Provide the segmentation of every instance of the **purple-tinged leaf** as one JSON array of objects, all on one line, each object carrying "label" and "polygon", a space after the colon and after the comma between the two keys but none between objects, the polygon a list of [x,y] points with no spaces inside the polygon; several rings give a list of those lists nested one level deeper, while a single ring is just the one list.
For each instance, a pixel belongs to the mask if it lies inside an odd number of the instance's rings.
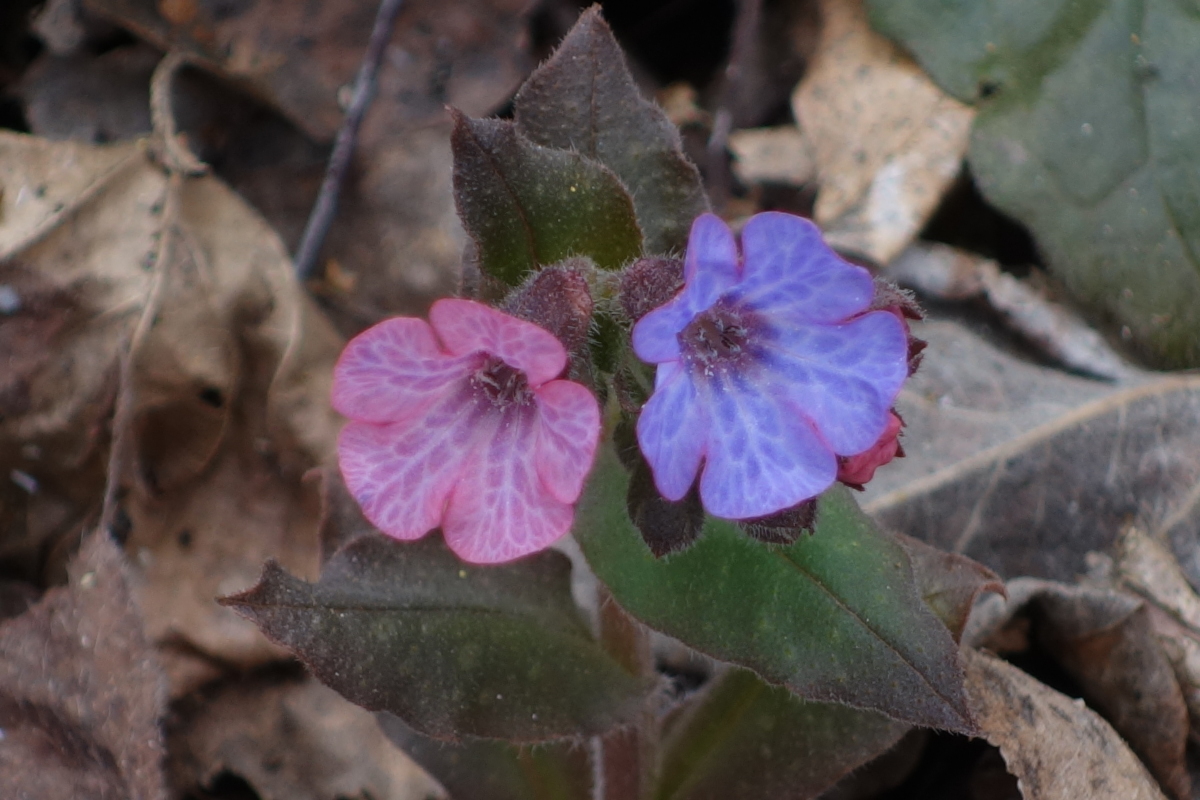
[{"label": "purple-tinged leaf", "polygon": [[459,561],[437,536],[403,544],[374,534],[354,539],[330,559],[315,585],[297,579],[269,560],[257,586],[220,601],[257,623],[270,638],[295,652],[323,682],[368,710],[389,710],[426,735],[449,740],[470,736],[533,742],[595,734],[630,720],[650,687],[621,668],[593,640],[571,599],[568,559],[550,550],[501,566],[476,566]]},{"label": "purple-tinged leaf", "polygon": [[678,131],[659,107],[643,98],[631,76],[618,45],[596,5],[584,13],[548,61],[535,71],[516,95],[515,116],[518,129],[539,145],[578,152],[609,167],[631,191],[649,253],[664,254],[683,251],[692,219],[709,209],[696,167],[683,155]]},{"label": "purple-tinged leaf", "polygon": [[576,153],[542,147],[527,140],[508,120],[472,119],[455,112],[452,139],[454,158],[454,191],[459,214],[478,251],[479,267],[483,272],[510,285],[519,285],[531,272],[573,256],[588,256],[601,268],[615,270],[642,253],[642,237],[629,193],[610,170]]},{"label": "purple-tinged leaf", "polygon": [[941,550],[904,534],[893,534],[906,551],[912,564],[917,587],[924,601],[948,628],[956,641],[960,641],[975,599],[985,591],[1007,596],[1003,581],[991,570],[966,556]]}]

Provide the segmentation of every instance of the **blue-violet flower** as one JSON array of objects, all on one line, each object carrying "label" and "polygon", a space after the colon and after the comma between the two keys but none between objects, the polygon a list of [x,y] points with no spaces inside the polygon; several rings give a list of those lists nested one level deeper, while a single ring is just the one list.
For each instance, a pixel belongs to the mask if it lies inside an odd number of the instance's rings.
[{"label": "blue-violet flower", "polygon": [[633,349],[642,360],[657,365],[655,388],[636,425],[639,443],[661,494],[669,500],[683,499],[701,469],[700,498],[707,511],[717,517],[744,519],[765,516],[796,505],[825,491],[838,475],[838,456],[853,456],[873,448],[890,425],[892,404],[908,373],[908,337],[903,322],[892,311],[869,311],[875,288],[868,272],[841,259],[824,243],[815,224],[796,216],[771,211],[754,216],[743,227],[741,259],[731,230],[716,215],[703,215],[693,223],[684,264],[685,287],[669,302],[645,315],[633,328]]}]

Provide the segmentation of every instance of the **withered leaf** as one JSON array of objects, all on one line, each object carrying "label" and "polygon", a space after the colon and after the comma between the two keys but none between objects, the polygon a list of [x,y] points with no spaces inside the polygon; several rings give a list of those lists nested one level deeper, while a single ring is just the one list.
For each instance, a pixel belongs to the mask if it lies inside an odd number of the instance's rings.
[{"label": "withered leaf", "polygon": [[221,600],[261,626],[269,636],[295,652],[322,681],[365,708],[390,711],[424,734],[451,741],[468,736],[535,742],[598,733],[631,720],[651,686],[626,671],[594,642],[570,595],[570,561],[551,550],[505,565],[481,566],[463,563],[435,535],[416,542],[397,542],[376,533],[353,539],[324,566],[319,582],[310,584],[293,577],[271,560],[256,587]]},{"label": "withered leaf", "polygon": [[[318,140],[331,141],[343,118],[336,94],[353,76],[369,37],[377,3],[365,0],[336,3],[297,4],[288,0],[245,0],[234,5],[197,2],[160,3],[153,0],[85,0],[86,8],[122,25],[162,50],[178,49],[203,64],[252,87]],[[521,35],[529,0],[456,0],[452,3],[406,2],[392,43],[398,56],[384,59],[379,78],[380,103],[389,124],[423,122],[439,117],[446,102],[475,114],[488,113],[514,91],[530,65],[526,54],[514,45]]]},{"label": "withered leaf", "polygon": [[377,800],[410,800],[435,798],[443,795],[434,782],[388,740],[372,714],[346,700],[316,680],[269,672],[229,682],[182,701],[173,717],[168,734],[169,753],[168,774],[179,797],[213,785],[224,773],[244,779],[263,800],[332,800],[336,798],[373,798]]},{"label": "withered leaf", "polygon": [[1026,620],[1038,645],[1076,681],[1089,704],[1105,716],[1171,796],[1183,800],[1192,797],[1185,759],[1189,725],[1186,701],[1171,664],[1159,642],[1147,607],[1138,597],[1102,586],[1072,586],[1023,577],[1008,583],[1008,602],[1003,604],[991,598],[978,606],[969,626],[969,644],[1001,649],[1002,632],[1017,619]]},{"label": "withered leaf", "polygon": [[[60,533],[97,510],[106,465],[104,427],[111,411],[119,354],[131,346],[131,430],[133,459],[120,470],[122,536],[141,573],[138,589],[152,640],[183,642],[203,655],[245,666],[281,655],[253,626],[215,604],[213,597],[252,584],[262,561],[273,556],[301,574],[315,574],[318,556],[316,488],[299,482],[304,470],[332,460],[338,421],[328,404],[328,384],[341,341],[296,283],[283,245],[263,220],[217,179],[170,177],[150,159],[142,142],[99,148],[5,133],[0,138],[0,217],[0,269],[17,276],[17,295],[50,343],[39,360],[31,354],[19,375],[24,410],[0,420],[0,463],[22,469],[37,483],[28,503],[0,508],[4,531],[49,527]],[[55,323],[54,307],[36,298],[62,298],[66,322]],[[54,489],[78,481],[92,493],[60,495]],[[32,339],[24,352],[39,353]]]},{"label": "withered leaf", "polygon": [[619,177],[632,195],[647,252],[657,254],[682,253],[692,220],[709,208],[697,168],[684,156],[678,131],[658,106],[643,98],[632,78],[619,47],[596,5],[584,12],[550,58],[530,76],[514,99],[516,127],[537,145],[578,152],[605,165]]},{"label": "withered leaf", "polygon": [[1029,575],[1068,582],[1087,572],[1086,553],[1109,549],[1121,528],[1131,520],[1152,535],[1169,541],[1191,581],[1200,583],[1200,526],[1200,376],[1148,374],[1121,384],[1093,381],[1022,361],[951,322],[914,324],[914,334],[930,342],[922,366],[899,396],[897,408],[907,423],[903,440],[907,456],[878,471],[867,491],[864,508],[887,528],[907,533],[943,549],[965,554],[1007,577]]},{"label": "withered leaf", "polygon": [[[354,167],[346,179],[339,208],[319,265],[327,273],[346,277],[345,285],[333,280],[316,285],[340,329],[351,334],[389,314],[423,312],[431,300],[453,290],[465,237],[452,200],[448,104],[475,116],[487,115],[509,100],[534,63],[528,50],[527,18],[532,0],[405,0],[379,71],[375,98],[358,134]],[[344,117],[337,93],[354,79],[379,4],[373,0],[307,4],[281,0],[240,0],[233,4],[139,0],[87,0],[88,10],[112,20],[162,51],[182,52],[195,64],[227,80],[225,96],[236,86],[277,109],[302,132],[300,147],[330,142]],[[291,138],[247,139],[211,113],[191,127],[192,140],[215,137],[234,140],[215,164],[218,173],[260,209],[292,245],[319,190],[320,168],[282,176],[279,161]],[[238,168],[249,149],[263,162],[257,170]],[[175,101],[182,117],[197,109],[187,94]]]},{"label": "withered leaf", "polygon": [[871,257],[878,263],[887,263],[916,235],[956,176],[966,150],[974,110],[943,93],[910,57],[871,29],[862,0],[824,0],[820,3],[824,25],[814,60],[792,96],[793,111],[813,155],[820,186],[813,217],[825,230],[831,244]]},{"label": "withered leaf", "polygon": [[90,535],[69,568],[70,586],[52,589],[27,612],[0,625],[0,785],[10,797],[86,797],[101,800],[158,800],[166,795],[161,766],[164,750],[159,721],[165,710],[165,683],[151,644],[143,634],[141,613],[130,589],[130,576],[119,550],[104,533]]},{"label": "withered leaf", "polygon": [[969,650],[965,652],[970,699],[985,738],[999,748],[1010,772],[1017,777],[1024,800],[1078,800],[1081,790],[1094,800],[1164,800],[1164,796],[1143,766],[1107,722],[1083,704],[1054,691],[1017,668],[994,657]]},{"label": "withered leaf", "polygon": [[611,170],[576,153],[538,146],[524,137],[510,121],[470,118],[456,113],[453,136],[455,198],[463,223],[478,248],[482,271],[510,285],[518,285],[533,271],[573,256],[587,256],[603,269],[615,270],[642,253],[642,238],[631,197]]}]

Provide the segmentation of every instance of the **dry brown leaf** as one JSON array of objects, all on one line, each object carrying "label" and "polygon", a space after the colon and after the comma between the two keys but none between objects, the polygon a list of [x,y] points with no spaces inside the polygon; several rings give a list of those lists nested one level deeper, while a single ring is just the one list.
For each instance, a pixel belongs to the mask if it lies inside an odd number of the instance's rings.
[{"label": "dry brown leaf", "polygon": [[168,772],[177,795],[209,787],[224,773],[231,773],[245,780],[263,800],[335,800],[341,798],[370,798],[374,800],[421,800],[445,796],[440,787],[384,735],[373,714],[353,704],[312,678],[287,678],[269,674],[219,686],[183,703],[173,719],[168,737],[171,753]]},{"label": "dry brown leaf", "polygon": [[813,160],[804,137],[795,126],[779,126],[768,128],[744,129],[730,133],[728,145],[734,156],[733,171],[742,183],[776,183],[800,187],[815,176]]},{"label": "dry brown leaf", "polygon": [[165,684],[151,645],[143,634],[141,614],[130,588],[130,577],[120,551],[105,534],[90,535],[70,567],[70,586],[52,589],[24,614],[0,624],[0,782],[6,797],[51,798],[85,797],[97,800],[155,800],[166,797],[161,762],[165,752],[158,723],[165,709]]},{"label": "dry brown leaf", "polygon": [[[83,0],[86,8],[116,22],[162,50],[175,49],[229,77],[249,85],[318,141],[331,141],[341,123],[342,113],[339,91],[353,79],[369,36],[378,4],[372,0],[348,0],[336,3],[297,3],[290,0],[250,0],[221,4],[184,0],[167,3],[154,0]],[[410,124],[440,117],[447,102],[469,113],[484,113],[516,88],[530,66],[519,45],[530,0],[414,0],[404,4],[379,76],[379,104],[397,119]]]},{"label": "dry brown leaf", "polygon": [[944,94],[907,55],[871,29],[861,0],[822,0],[821,5],[824,27],[811,65],[791,98],[794,114],[815,158],[820,188],[813,214],[831,244],[886,264],[910,242],[934,210],[960,169],[975,111]]},{"label": "dry brown leaf", "polygon": [[1007,662],[969,649],[965,654],[968,692],[975,714],[987,740],[999,748],[1010,772],[1017,777],[1024,800],[1077,800],[1085,796],[1091,800],[1158,800],[1164,796],[1148,773],[1108,723],[1079,700],[1073,700],[1049,688]]},{"label": "dry brown leaf", "polygon": [[[0,181],[5,187],[0,214],[0,275],[14,275],[37,290],[27,294],[18,281],[17,297],[60,297],[62,323],[34,302],[25,307],[28,324],[48,335],[20,338],[19,369],[0,396],[24,398],[0,422],[0,453],[19,453],[16,465],[38,482],[27,505],[12,510],[16,530],[53,527],[38,520],[43,490],[67,510],[58,515],[76,524],[98,510],[99,496],[63,499],[50,490],[77,477],[93,490],[103,486],[103,428],[110,413],[119,354],[145,318],[132,350],[133,463],[124,466],[118,526],[141,573],[140,591],[149,635],[157,642],[182,644],[209,658],[244,666],[279,657],[255,627],[213,603],[213,598],[252,584],[262,562],[271,556],[314,578],[319,557],[317,489],[299,481],[305,470],[332,460],[338,421],[328,404],[329,380],[341,341],[297,285],[282,245],[266,223],[218,179],[168,177],[139,142],[100,148],[9,134],[0,136]],[[172,678],[192,673],[174,657]],[[84,442],[64,455],[56,442]],[[173,680],[176,693],[188,687]]]},{"label": "dry brown leaf", "polygon": [[1124,530],[1116,548],[1114,579],[1122,585],[1146,598],[1150,606],[1152,625],[1166,655],[1171,662],[1185,698],[1191,719],[1193,740],[1200,740],[1200,598],[1192,589],[1175,559],[1166,547],[1131,525]]},{"label": "dry brown leaf", "polygon": [[[527,50],[526,19],[532,0],[419,0],[404,4],[380,70],[376,98],[360,132],[356,158],[323,254],[353,278],[353,290],[347,293],[331,283],[316,286],[347,333],[391,314],[421,312],[434,297],[453,291],[465,238],[452,203],[448,104],[476,117],[490,113],[509,99],[533,65]],[[247,0],[227,8],[190,0],[167,4],[150,0],[86,0],[87,7],[124,25],[155,46],[180,50],[202,65],[252,88],[317,141],[329,142],[343,119],[338,93],[349,84],[361,59],[378,4],[375,0],[352,0],[342,3],[298,3],[287,0]],[[282,231],[296,228],[296,218],[271,218]]]},{"label": "dry brown leaf", "polygon": [[[1100,711],[1139,756],[1168,793],[1179,800],[1191,798],[1191,787],[1185,761],[1189,725],[1184,693],[1151,621],[1151,609],[1136,596],[1104,586],[1072,586],[1023,577],[1009,582],[1007,604],[991,597],[975,607],[964,639],[971,645],[1003,651],[1017,638],[1028,640],[1029,635],[1076,681],[1089,705]],[[1020,637],[1012,637],[1014,627],[1021,631]]]},{"label": "dry brown leaf", "polygon": [[907,456],[881,469],[867,489],[864,507],[886,526],[979,561],[1005,577],[1027,575],[1068,582],[1087,572],[1087,553],[1106,551],[1130,520],[1153,536],[1169,542],[1190,580],[1200,582],[1200,376],[1146,373],[1136,381],[1118,384],[1089,380],[1023,361],[949,321],[914,325],[914,334],[930,342],[924,362],[902,393],[896,406],[907,424],[903,440]]},{"label": "dry brown leaf", "polygon": [[981,297],[998,313],[1012,329],[1044,353],[1070,369],[1103,379],[1118,380],[1137,378],[1139,371],[1111,349],[1100,334],[1071,309],[1053,301],[1038,286],[1002,271],[997,262],[939,243],[917,242],[907,248],[888,266],[885,275],[901,285],[938,300],[959,301]]}]

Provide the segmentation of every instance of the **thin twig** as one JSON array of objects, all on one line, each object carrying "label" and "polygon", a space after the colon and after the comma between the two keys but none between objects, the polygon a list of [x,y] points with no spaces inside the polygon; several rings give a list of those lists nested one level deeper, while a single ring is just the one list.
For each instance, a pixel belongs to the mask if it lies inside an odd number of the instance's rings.
[{"label": "thin twig", "polygon": [[340,190],[350,165],[360,125],[375,95],[376,81],[384,50],[391,37],[392,30],[403,0],[381,0],[370,38],[356,77],[352,98],[337,136],[327,169],[316,201],[307,223],[294,259],[296,274],[302,281],[313,275],[322,246],[336,213]]},{"label": "thin twig", "polygon": [[730,52],[725,71],[720,103],[714,115],[713,127],[707,145],[707,180],[711,202],[715,210],[719,211],[727,201],[731,192],[731,177],[727,148],[728,138],[734,123],[733,109],[741,93],[745,69],[758,33],[762,8],[762,0],[738,0],[737,11]]}]

